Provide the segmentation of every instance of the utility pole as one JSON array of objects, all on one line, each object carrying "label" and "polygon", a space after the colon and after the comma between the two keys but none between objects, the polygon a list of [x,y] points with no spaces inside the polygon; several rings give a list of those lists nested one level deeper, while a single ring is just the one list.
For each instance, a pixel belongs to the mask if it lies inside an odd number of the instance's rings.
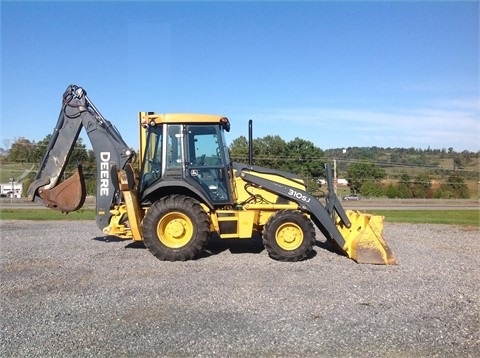
[{"label": "utility pole", "polygon": [[14,192],[14,184],[15,180],[12,176],[12,178],[9,179],[11,180],[9,180],[11,184],[11,202],[13,202],[14,194],[15,190]]},{"label": "utility pole", "polygon": [[334,171],[333,169],[334,173],[333,173],[334,175],[334,193],[337,194],[337,165],[336,158],[333,159],[334,163]]}]

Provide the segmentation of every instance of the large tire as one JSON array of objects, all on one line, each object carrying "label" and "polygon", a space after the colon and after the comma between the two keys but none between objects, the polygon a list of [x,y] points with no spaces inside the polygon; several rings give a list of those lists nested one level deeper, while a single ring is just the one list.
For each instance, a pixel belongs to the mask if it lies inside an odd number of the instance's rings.
[{"label": "large tire", "polygon": [[263,231],[263,243],[270,257],[276,260],[283,261],[299,261],[308,257],[312,250],[315,243],[315,230],[310,219],[300,212],[292,210],[282,210],[273,215],[267,222]]},{"label": "large tire", "polygon": [[173,195],[161,199],[155,202],[148,211],[143,221],[142,230],[144,244],[154,256],[163,261],[186,261],[194,258],[202,252],[207,243],[210,232],[209,217],[199,203],[192,198],[180,195]]}]

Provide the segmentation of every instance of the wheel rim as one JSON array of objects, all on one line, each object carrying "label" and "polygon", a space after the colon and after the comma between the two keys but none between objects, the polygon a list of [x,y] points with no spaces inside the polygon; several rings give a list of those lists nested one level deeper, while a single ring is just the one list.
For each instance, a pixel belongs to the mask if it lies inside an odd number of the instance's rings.
[{"label": "wheel rim", "polygon": [[298,248],[302,244],[304,237],[303,232],[299,226],[293,223],[285,223],[278,228],[276,232],[276,241],[278,245],[281,249],[288,250],[294,250]]},{"label": "wheel rim", "polygon": [[157,232],[159,240],[161,243],[170,248],[180,248],[186,245],[191,239],[193,235],[193,226],[191,220],[185,214],[178,212],[172,212],[163,216],[159,221],[157,228]]}]

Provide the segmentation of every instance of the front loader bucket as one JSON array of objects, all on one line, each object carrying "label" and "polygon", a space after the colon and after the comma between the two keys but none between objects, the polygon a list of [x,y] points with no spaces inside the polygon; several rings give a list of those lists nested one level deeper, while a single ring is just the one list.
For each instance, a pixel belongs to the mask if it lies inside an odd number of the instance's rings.
[{"label": "front loader bucket", "polygon": [[360,213],[359,211],[345,210],[346,213],[351,223],[350,229],[346,227],[338,217],[336,224],[345,241],[342,251],[350,258],[359,263],[396,265],[397,261],[395,257],[385,241],[382,235],[384,223],[384,217],[382,216]]}]

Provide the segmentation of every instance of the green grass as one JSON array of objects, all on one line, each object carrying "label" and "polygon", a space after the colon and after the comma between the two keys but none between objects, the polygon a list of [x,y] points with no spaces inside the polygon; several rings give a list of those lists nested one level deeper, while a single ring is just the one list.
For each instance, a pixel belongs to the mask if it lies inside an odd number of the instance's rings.
[{"label": "green grass", "polygon": [[[414,224],[418,223],[435,224],[459,225],[480,227],[480,210],[372,210],[367,213],[385,216],[385,221],[395,223],[409,223]],[[44,209],[0,209],[0,219],[5,220],[95,220],[95,211],[92,209],[82,209],[78,211],[66,214],[54,210]]]},{"label": "green grass", "polygon": [[95,211],[92,209],[82,209],[78,211],[65,214],[55,210],[45,209],[0,209],[0,219],[3,220],[95,220]]},{"label": "green grass", "polygon": [[21,176],[24,172],[29,170],[36,171],[37,169],[35,165],[31,163],[2,163],[0,167],[0,183],[8,183],[11,177],[16,179]]},{"label": "green grass", "polygon": [[368,213],[385,216],[385,222],[407,223],[416,224],[416,223],[437,224],[460,225],[480,227],[480,210],[373,210]]}]

